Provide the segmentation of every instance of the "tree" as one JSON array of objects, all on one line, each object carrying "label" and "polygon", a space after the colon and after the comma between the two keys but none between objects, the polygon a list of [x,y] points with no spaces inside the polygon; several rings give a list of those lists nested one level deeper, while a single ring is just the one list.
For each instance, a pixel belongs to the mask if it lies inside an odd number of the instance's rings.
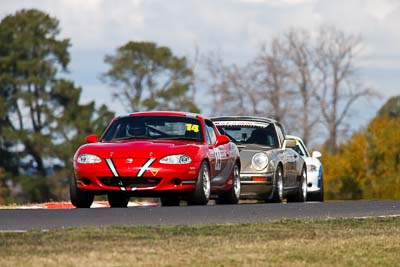
[{"label": "tree", "polygon": [[[103,107],[96,108],[94,102],[83,105],[79,103],[81,89],[76,87],[72,82],[58,77],[59,71],[66,71],[69,60],[68,48],[70,44],[68,39],[58,39],[59,29],[58,20],[41,11],[34,9],[27,10],[23,9],[12,15],[6,16],[0,23],[0,104],[0,149],[2,154],[0,165],[5,171],[4,179],[14,186],[19,184],[24,190],[16,195],[14,200],[27,201],[41,201],[61,197],[51,189],[50,176],[55,178],[54,182],[67,189],[62,180],[66,178],[66,173],[72,173],[71,160],[74,151],[83,140],[83,135],[91,133],[105,126],[103,119],[108,122],[112,114]],[[7,159],[3,159],[3,155],[7,155]]]},{"label": "tree", "polygon": [[366,136],[368,140],[368,153],[369,169],[365,180],[366,194],[369,198],[385,198],[396,199],[400,198],[400,125],[400,95],[389,99],[378,112],[378,114],[369,124],[366,132]]},{"label": "tree", "polygon": [[400,198],[400,134],[400,96],[390,98],[387,102],[380,110],[375,118],[373,118],[366,128],[353,135],[349,140],[338,146],[338,149],[332,153],[328,151],[323,152],[324,156],[322,159],[324,168],[327,198],[332,199],[396,199]]},{"label": "tree", "polygon": [[373,90],[365,86],[361,81],[357,79],[355,61],[360,51],[361,41],[360,37],[351,34],[347,34],[330,26],[323,26],[320,30],[316,40],[316,46],[315,65],[319,73],[315,82],[318,87],[317,94],[324,125],[326,126],[329,136],[326,144],[328,151],[333,152],[337,149],[338,132],[348,114],[351,107],[355,101],[362,97],[374,96]]},{"label": "tree", "polygon": [[115,55],[107,55],[104,62],[110,65],[110,69],[102,75],[102,80],[117,88],[112,95],[121,102],[121,103],[128,112],[144,110],[166,109],[181,110],[195,112],[200,112],[194,103],[193,72],[188,66],[186,58],[174,56],[169,48],[163,46],[159,47],[154,43],[148,42],[132,42],[132,41],[118,48]]},{"label": "tree", "polygon": [[323,157],[322,158],[323,169],[324,173],[325,195],[327,199],[346,200],[364,198],[365,194],[363,180],[366,175],[368,166],[367,149],[367,139],[364,132],[362,130],[361,132],[355,133],[352,138],[340,145],[334,153],[327,151],[325,146],[322,150]]},{"label": "tree", "polygon": [[6,203],[6,199],[9,194],[9,190],[6,185],[5,182],[5,173],[4,169],[0,167],[0,205],[4,205]]},{"label": "tree", "polygon": [[221,114],[244,115],[263,116],[272,117],[283,123],[288,124],[291,111],[293,93],[290,89],[290,70],[288,67],[288,60],[286,52],[280,39],[276,38],[268,45],[264,45],[254,59],[244,66],[238,66],[234,64],[230,66],[224,65],[221,59],[212,54],[206,58],[206,70],[211,77],[209,85],[209,90],[213,98],[213,102],[214,114],[221,115]]},{"label": "tree", "polygon": [[210,101],[212,102],[211,108],[211,112],[214,116],[230,114],[231,115],[246,115],[251,114],[260,115],[258,109],[258,104],[260,100],[255,93],[255,85],[254,80],[250,78],[250,75],[254,75],[251,64],[243,67],[234,64],[229,66],[224,63],[220,55],[216,53],[212,53],[203,59],[205,69],[209,77],[203,80],[208,85],[210,94],[212,97]]},{"label": "tree", "polygon": [[[263,44],[253,60],[243,66],[238,66],[234,64],[230,66],[224,65],[219,57],[211,54],[206,61],[206,69],[211,77],[209,87],[214,103],[214,114],[222,114],[247,115],[271,117],[281,122],[291,131],[297,129],[299,115],[304,113],[307,109],[302,106],[296,110],[297,94],[300,87],[308,89],[308,85],[302,85],[298,77],[303,72],[309,71],[309,69],[295,64],[302,64],[303,57],[299,59],[295,56],[302,51],[289,42],[298,37],[291,32],[289,36],[279,36],[272,39],[270,43]],[[312,123],[307,121],[307,127]],[[310,81],[308,76],[306,82]],[[308,98],[312,97],[307,95]]]},{"label": "tree", "polygon": [[345,122],[354,103],[361,97],[371,97],[377,95],[372,89],[368,88],[358,79],[355,66],[361,43],[361,39],[354,35],[348,35],[330,26],[323,26],[315,37],[309,31],[302,29],[292,29],[274,38],[268,43],[263,44],[261,49],[250,63],[238,67],[234,64],[230,66],[223,65],[217,57],[210,56],[206,66],[211,78],[209,93],[213,96],[215,109],[225,110],[232,114],[260,115],[275,118],[283,123],[290,131],[299,132],[307,144],[316,137],[315,128],[322,123],[326,128],[329,137],[326,143],[329,151],[334,151],[337,147],[338,133],[345,128]]},{"label": "tree", "polygon": [[315,137],[315,128],[320,121],[320,113],[315,111],[315,106],[319,106],[316,100],[316,91],[317,89],[315,83],[316,67],[313,63],[315,59],[315,53],[311,39],[310,33],[301,29],[291,29],[284,36],[284,41],[287,45],[286,53],[289,61],[290,79],[293,84],[295,95],[299,97],[297,103],[295,103],[297,111],[297,122],[294,126],[295,130],[299,131],[305,143],[309,144],[313,137]]},{"label": "tree", "polygon": [[50,141],[50,128],[53,117],[54,106],[49,92],[54,81],[55,75],[58,69],[65,70],[69,60],[67,49],[69,45],[69,39],[57,40],[56,36],[59,32],[57,20],[40,11],[34,9],[17,11],[15,15],[6,16],[0,23],[0,36],[2,45],[0,59],[0,78],[1,94],[7,103],[7,111],[4,121],[10,131],[4,133],[5,137],[22,144],[26,153],[30,155],[34,161],[37,172],[46,177],[46,172],[42,155],[47,152],[43,150]]},{"label": "tree", "polygon": [[58,107],[57,122],[52,129],[52,142],[50,158],[57,159],[53,166],[53,173],[49,175],[49,184],[51,188],[51,192],[59,199],[68,199],[69,195],[68,187],[64,186],[68,182],[66,178],[72,175],[73,166],[72,158],[76,150],[83,142],[85,136],[95,133],[99,136],[114,116],[114,113],[109,111],[105,104],[97,108],[94,101],[84,104],[79,104],[82,89],[75,87],[73,83],[65,80],[61,80],[54,88],[54,95],[59,105]]},{"label": "tree", "polygon": [[391,97],[381,108],[378,112],[378,117],[387,117],[400,119],[400,96],[394,96],[396,97]]},{"label": "tree", "polygon": [[253,63],[256,69],[257,89],[256,93],[258,98],[263,100],[264,104],[261,108],[265,113],[288,126],[289,124],[289,113],[293,104],[292,100],[293,92],[290,87],[290,78],[291,76],[289,62],[287,55],[287,50],[282,40],[278,38],[274,38],[271,43],[268,51],[268,47],[264,45]]}]

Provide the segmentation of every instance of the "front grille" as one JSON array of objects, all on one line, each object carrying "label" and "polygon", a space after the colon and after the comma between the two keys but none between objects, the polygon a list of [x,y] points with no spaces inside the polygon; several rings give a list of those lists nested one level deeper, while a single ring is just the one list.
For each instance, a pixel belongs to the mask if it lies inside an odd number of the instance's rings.
[{"label": "front grille", "polygon": [[104,185],[111,186],[120,186],[120,181],[122,181],[123,186],[126,187],[150,187],[155,186],[159,184],[161,180],[161,178],[151,177],[153,178],[137,177],[99,177],[99,179]]}]

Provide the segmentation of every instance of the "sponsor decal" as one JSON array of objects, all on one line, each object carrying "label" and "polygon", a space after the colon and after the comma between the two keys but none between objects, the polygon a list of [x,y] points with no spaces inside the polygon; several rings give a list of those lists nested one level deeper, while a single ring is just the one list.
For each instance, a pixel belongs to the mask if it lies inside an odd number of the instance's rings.
[{"label": "sponsor decal", "polygon": [[266,123],[249,121],[216,121],[213,123],[217,126],[232,126],[255,127],[259,127],[264,128],[268,126],[270,124]]},{"label": "sponsor decal", "polygon": [[158,173],[160,169],[158,168],[151,168],[150,171],[154,177],[155,176],[158,174]]},{"label": "sponsor decal", "polygon": [[215,155],[216,161],[215,166],[215,170],[221,170],[221,153],[219,149],[220,148],[214,148]]}]

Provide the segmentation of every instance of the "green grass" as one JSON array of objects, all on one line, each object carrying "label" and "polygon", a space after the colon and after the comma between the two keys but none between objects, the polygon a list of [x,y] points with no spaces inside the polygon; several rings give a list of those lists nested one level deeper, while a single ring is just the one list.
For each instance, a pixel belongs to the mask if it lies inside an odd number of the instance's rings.
[{"label": "green grass", "polygon": [[295,266],[400,266],[400,218],[344,219],[318,220],[290,220],[251,224],[230,224],[224,225],[147,227],[143,226],[121,227],[102,227],[76,228],[45,231],[11,232],[0,232],[0,266],[129,266]]}]

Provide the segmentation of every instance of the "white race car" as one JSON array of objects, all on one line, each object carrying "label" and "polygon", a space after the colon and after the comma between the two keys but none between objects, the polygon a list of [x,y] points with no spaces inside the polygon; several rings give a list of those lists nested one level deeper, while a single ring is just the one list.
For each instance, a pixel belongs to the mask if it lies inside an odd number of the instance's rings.
[{"label": "white race car", "polygon": [[310,154],[302,139],[296,136],[290,135],[286,135],[286,138],[296,140],[296,145],[293,149],[303,157],[306,163],[307,167],[307,200],[312,201],[324,201],[323,173],[322,164],[318,158],[322,156],[319,151],[315,151]]}]

